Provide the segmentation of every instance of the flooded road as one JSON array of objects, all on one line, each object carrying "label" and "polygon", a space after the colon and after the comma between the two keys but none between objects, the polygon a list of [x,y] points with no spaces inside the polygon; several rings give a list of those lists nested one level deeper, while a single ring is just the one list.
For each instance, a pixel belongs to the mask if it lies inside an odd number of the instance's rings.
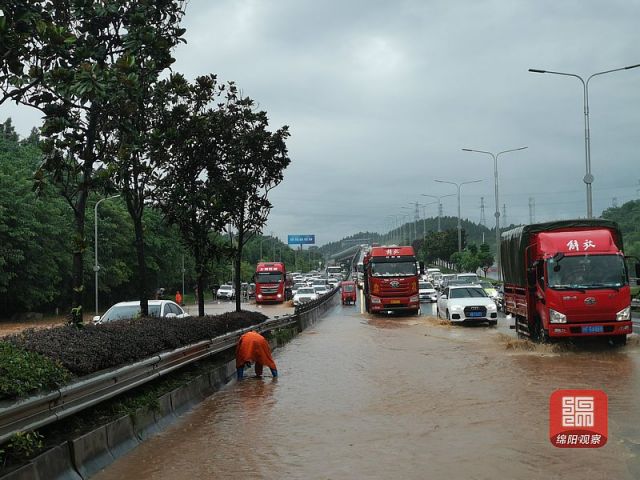
[{"label": "flooded road", "polygon": [[[100,480],[117,479],[267,478],[310,479],[392,478],[415,479],[640,479],[640,415],[640,346],[634,337],[628,346],[615,352],[601,345],[585,345],[576,350],[557,346],[539,346],[516,340],[503,321],[498,328],[447,326],[432,317],[371,317],[357,313],[358,308],[337,306],[321,321],[275,353],[280,378],[250,379],[232,384],[209,398],[163,433],[154,437],[95,477]],[[548,396],[558,388],[592,388],[605,390],[609,397],[609,443],[601,449],[556,449],[548,441]]]}]

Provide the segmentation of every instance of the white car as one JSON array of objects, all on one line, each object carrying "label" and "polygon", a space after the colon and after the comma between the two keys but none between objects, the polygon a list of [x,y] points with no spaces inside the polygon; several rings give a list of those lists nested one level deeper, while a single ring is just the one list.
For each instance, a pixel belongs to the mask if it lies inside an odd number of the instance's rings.
[{"label": "white car", "polygon": [[318,295],[313,287],[300,287],[297,291],[293,297],[293,301],[295,307],[296,306],[312,301],[317,300]]},{"label": "white car", "polygon": [[462,274],[457,274],[456,279],[458,280],[462,280],[470,284],[475,284],[479,282],[479,280],[478,276],[474,273],[460,273]]},{"label": "white car", "polygon": [[[102,316],[94,316],[92,320],[93,324],[100,324],[120,320],[139,318],[141,309],[139,300],[118,303],[109,308]],[[149,317],[172,318],[183,318],[189,316],[181,307],[174,302],[169,300],[149,300],[148,305]]]},{"label": "white car", "polygon": [[331,277],[328,279],[329,285],[332,287],[330,288],[335,288],[340,285],[341,281],[341,280],[335,277]]},{"label": "white car", "polygon": [[220,286],[216,293],[217,298],[222,299],[226,299],[230,300],[235,298],[235,290],[232,285],[224,285]]},{"label": "white car", "polygon": [[298,283],[294,283],[291,290],[293,297],[297,293],[298,289],[306,287],[306,284],[302,282]]},{"label": "white car", "polygon": [[421,302],[437,302],[437,294],[436,290],[433,286],[432,283],[424,281],[419,281],[419,297]]},{"label": "white car", "polygon": [[313,288],[318,295],[319,296],[325,295],[326,294],[330,291],[330,287],[327,285],[314,285],[310,288]]},{"label": "white car", "polygon": [[451,285],[443,290],[437,301],[437,314],[439,318],[444,318],[453,322],[487,322],[491,325],[497,325],[497,307],[495,302],[489,297],[481,286],[477,285]]}]

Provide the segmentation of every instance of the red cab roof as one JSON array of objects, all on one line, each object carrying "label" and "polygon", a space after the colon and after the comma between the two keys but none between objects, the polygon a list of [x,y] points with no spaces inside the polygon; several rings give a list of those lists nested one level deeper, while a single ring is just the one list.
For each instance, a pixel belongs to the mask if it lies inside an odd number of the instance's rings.
[{"label": "red cab roof", "polygon": [[607,229],[600,229],[598,230],[582,230],[558,232],[542,232],[538,234],[539,250],[544,254],[553,254],[560,252],[568,254],[605,253],[616,253],[620,251],[614,241],[611,231]]},{"label": "red cab roof", "polygon": [[282,272],[286,269],[284,263],[280,262],[263,262],[257,264],[256,272]]},{"label": "red cab roof", "polygon": [[373,247],[370,252],[370,257],[386,257],[409,256],[416,256],[413,247],[409,246],[381,246],[379,247]]}]

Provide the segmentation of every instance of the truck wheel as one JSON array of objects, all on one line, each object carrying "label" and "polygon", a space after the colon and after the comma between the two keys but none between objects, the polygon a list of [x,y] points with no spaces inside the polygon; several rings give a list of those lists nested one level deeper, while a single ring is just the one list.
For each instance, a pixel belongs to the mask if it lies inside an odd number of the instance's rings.
[{"label": "truck wheel", "polygon": [[543,344],[548,343],[549,343],[550,339],[548,333],[548,331],[544,329],[543,321],[539,318],[537,318],[536,321],[536,336],[538,341]]},{"label": "truck wheel", "polygon": [[626,345],[627,343],[627,335],[617,335],[609,337],[609,344],[613,347],[621,347]]}]

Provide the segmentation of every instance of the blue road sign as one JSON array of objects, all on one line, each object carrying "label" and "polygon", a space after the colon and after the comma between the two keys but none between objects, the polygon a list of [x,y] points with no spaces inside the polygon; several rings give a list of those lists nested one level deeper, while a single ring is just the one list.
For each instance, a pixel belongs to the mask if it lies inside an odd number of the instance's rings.
[{"label": "blue road sign", "polygon": [[300,234],[296,235],[288,235],[288,244],[292,245],[292,244],[296,245],[311,244],[311,245],[315,244],[315,235],[311,234],[304,235]]}]

